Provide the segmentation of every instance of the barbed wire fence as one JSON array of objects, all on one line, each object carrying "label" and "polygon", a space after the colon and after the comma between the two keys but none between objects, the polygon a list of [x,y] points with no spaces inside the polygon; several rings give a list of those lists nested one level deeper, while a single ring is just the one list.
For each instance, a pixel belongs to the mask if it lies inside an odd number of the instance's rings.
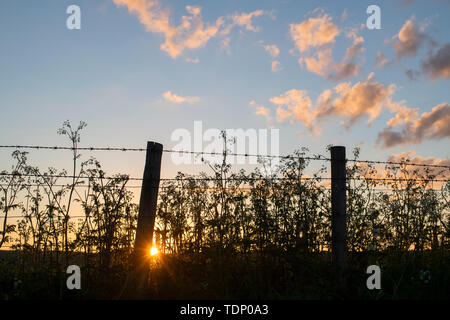
[{"label": "barbed wire fence", "polygon": [[[50,179],[77,179],[76,186],[70,183],[62,184],[51,183],[50,187],[63,187],[86,188],[91,187],[87,184],[83,184],[81,180],[103,179],[107,180],[122,179],[129,181],[143,182],[145,177],[131,177],[127,175],[106,176],[54,174],[26,173],[0,171],[0,177],[28,177],[41,178],[46,182]],[[231,181],[261,181],[265,180],[280,181],[313,181],[320,182],[324,181],[328,182],[339,181],[341,178],[333,177],[327,177],[316,176],[312,177],[272,177],[268,178],[264,177],[256,178],[247,177],[243,178],[193,177],[159,178],[157,189],[162,191],[170,188],[166,186],[159,186],[159,182],[184,181],[204,182]],[[196,156],[229,156],[265,158],[276,158],[288,160],[314,161],[331,162],[332,159],[321,155],[311,156],[283,155],[267,155],[244,153],[235,153],[227,151],[221,152],[209,152],[182,150],[162,149],[162,153],[170,154],[174,153],[181,154],[188,154]],[[29,145],[0,145],[0,149],[33,150],[55,150],[115,152],[148,152],[147,148],[113,147],[77,147],[55,146]],[[450,170],[450,165],[415,163],[407,159],[401,162],[393,161],[345,159],[344,166],[348,163],[360,164],[413,167],[424,168],[443,169],[443,172]],[[349,177],[344,180],[372,182],[401,182],[448,183],[450,179],[428,178],[423,178],[375,177]],[[23,182],[21,186],[28,187],[45,187],[45,185],[36,183],[27,183]],[[393,188],[374,188],[373,191],[378,192],[393,191]],[[217,190],[217,188],[205,187],[194,187],[195,190]],[[142,185],[135,185],[125,185],[126,188],[135,189],[142,189]],[[234,187],[228,189],[237,190],[251,190],[251,187]],[[11,215],[7,218],[23,218],[28,217],[25,215]],[[441,192],[443,189],[427,188],[427,191],[434,192]],[[69,218],[86,218],[86,216],[77,215],[73,215]],[[0,183],[0,188],[10,186],[5,183]],[[408,191],[408,189],[395,189],[396,192]],[[189,189],[189,187],[183,186],[175,186],[176,188]],[[332,190],[332,187],[324,187],[328,190]]]},{"label": "barbed wire fence", "polygon": [[[163,149],[162,153],[169,153],[188,154],[200,156],[234,156],[264,158],[276,158],[290,160],[317,161],[323,161],[330,162],[332,159],[321,155],[313,156],[277,155],[271,155],[227,152],[210,152],[181,150]],[[139,152],[146,152],[147,148],[113,147],[79,147],[55,146],[29,145],[0,145],[0,149],[22,149],[43,150],[98,151]],[[22,173],[1,171],[0,176],[19,177],[33,177],[47,179],[53,179],[57,178],[68,179],[78,179],[82,180],[97,179],[113,180],[123,178],[129,181],[143,182],[144,178],[136,177],[130,177],[125,174],[118,176],[85,176],[81,175]],[[401,162],[392,161],[370,160],[346,159],[346,163],[383,165],[434,168],[450,170],[450,165],[445,165],[418,163],[410,162],[409,158]],[[390,181],[407,182],[433,182],[446,183],[450,181],[449,179],[401,178],[396,177],[388,178],[352,177],[349,180],[358,181],[386,182]],[[262,181],[267,179],[277,181],[289,180],[312,181],[330,181],[334,178],[317,176],[315,177],[298,177],[292,178],[286,177],[254,178],[246,177],[245,181]],[[217,177],[199,178],[187,177],[189,178],[160,178],[159,181],[204,181],[208,182],[221,180]],[[21,183],[25,187],[31,187],[46,186],[41,184]],[[73,187],[70,183],[66,184],[51,184],[52,187]],[[141,189],[143,185],[126,185],[126,188],[135,189]],[[224,178],[223,181],[241,181],[245,178]],[[392,188],[378,188],[373,191],[392,191]],[[74,187],[90,187],[79,181]],[[427,191],[436,192],[440,192],[440,189],[427,188]],[[21,215],[16,215],[9,218],[22,218],[27,216]],[[195,187],[196,190],[200,189],[215,190],[215,188],[207,188]],[[246,190],[252,189],[247,187],[240,187],[237,189]],[[169,188],[164,186],[159,186],[158,189],[163,190]],[[9,184],[0,183],[0,187],[7,187]],[[406,191],[409,189],[398,189],[394,191]],[[177,188],[189,189],[189,187],[179,187]],[[86,216],[70,216],[82,218]],[[237,188],[229,188],[234,190]]]}]

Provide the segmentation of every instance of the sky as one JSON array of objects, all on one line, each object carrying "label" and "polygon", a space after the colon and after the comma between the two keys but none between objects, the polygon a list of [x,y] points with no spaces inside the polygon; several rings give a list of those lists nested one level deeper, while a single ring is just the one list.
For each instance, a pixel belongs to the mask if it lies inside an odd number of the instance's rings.
[{"label": "sky", "polygon": [[[144,148],[147,141],[161,142],[167,150],[178,144],[170,138],[175,129],[184,128],[193,133],[194,121],[202,121],[203,128],[232,129],[279,129],[281,155],[304,147],[309,148],[311,154],[327,154],[326,145],[345,145],[348,157],[354,147],[361,147],[361,159],[386,160],[408,155],[417,162],[448,164],[450,128],[450,38],[449,1],[439,0],[348,1],[248,0],[207,1],[143,0],[69,0],[48,1],[0,1],[0,145],[68,145],[69,141],[55,133],[66,119],[74,125],[83,120],[89,125],[83,130],[80,146]],[[138,177],[142,176],[145,153],[84,152],[84,157],[96,156],[108,173],[126,173]],[[63,168],[70,166],[70,151],[30,151],[29,162],[42,168],[50,167]],[[173,177],[177,171],[202,171],[205,167],[174,164],[169,155],[163,155],[162,177]],[[68,29],[66,8],[75,4],[81,9],[81,29]],[[381,29],[368,29],[366,22],[371,15],[365,12],[371,4],[380,7]],[[10,149],[0,149],[0,170],[8,170],[12,163]]]}]

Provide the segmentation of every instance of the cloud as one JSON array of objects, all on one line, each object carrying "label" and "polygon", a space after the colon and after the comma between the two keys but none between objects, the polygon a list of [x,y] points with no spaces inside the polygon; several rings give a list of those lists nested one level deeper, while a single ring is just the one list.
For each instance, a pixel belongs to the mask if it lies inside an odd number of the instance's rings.
[{"label": "cloud", "polygon": [[280,52],[279,48],[275,45],[265,45],[264,48],[269,54],[274,59],[278,57]]},{"label": "cloud", "polygon": [[358,53],[363,51],[364,49],[360,43],[364,42],[362,37],[358,37],[355,41],[354,43],[355,44],[348,48],[347,49],[346,55],[345,59],[352,59],[356,57],[357,57]]},{"label": "cloud", "polygon": [[223,18],[218,18],[214,24],[205,26],[200,15],[200,10],[193,10],[194,9],[187,11],[193,15],[189,17],[185,16],[182,17],[183,22],[177,27],[174,35],[170,34],[166,34],[166,42],[161,45],[161,49],[165,51],[173,58],[177,57],[186,49],[194,49],[202,47],[213,37],[217,34],[220,27],[223,23]]},{"label": "cloud", "polygon": [[216,35],[221,25],[224,23],[223,18],[218,18],[214,24],[209,24],[205,25],[202,19],[200,7],[186,6],[186,10],[190,16],[182,16],[180,26],[174,26],[170,21],[170,12],[166,9],[161,8],[158,1],[136,0],[113,0],[117,6],[127,6],[129,12],[138,16],[140,22],[145,26],[147,31],[154,33],[159,33],[164,35],[166,41],[159,47],[164,51],[168,53],[172,58],[176,58],[186,49],[195,49],[204,46],[210,38]]},{"label": "cloud", "polygon": [[281,69],[280,62],[275,60],[276,61],[272,61],[272,63],[271,68],[272,72],[279,72]]},{"label": "cloud", "polygon": [[[380,132],[377,138],[377,145],[386,148],[394,147],[399,145],[418,144],[427,139],[439,140],[450,137],[450,126],[448,125],[450,122],[450,105],[447,103],[443,103],[436,106],[429,112],[425,112],[419,117],[417,113],[415,117],[413,114],[407,119],[400,122],[392,123],[386,128]],[[393,127],[402,122],[404,124],[401,131],[394,131]]]},{"label": "cloud", "polygon": [[[171,14],[169,10],[162,8],[157,0],[113,0],[117,7],[126,6],[129,12],[137,16],[139,20],[145,27],[147,32],[162,34],[166,41],[160,46],[161,50],[165,51],[174,59],[178,57],[186,50],[193,50],[204,46],[212,38],[221,35],[228,34],[234,26],[240,26],[252,31],[258,31],[257,27],[253,26],[252,21],[253,18],[264,14],[264,11],[259,10],[249,13],[234,14],[226,18],[222,17],[217,18],[214,23],[204,23],[201,13],[201,7],[197,6],[185,6],[188,15],[183,15],[178,26],[173,25],[170,20]],[[227,23],[227,19],[232,21]]]},{"label": "cloud", "polygon": [[221,50],[226,52],[229,56],[231,54],[230,43],[231,39],[228,37],[227,37],[221,41],[220,48]]},{"label": "cloud", "polygon": [[344,60],[342,62],[334,64],[333,67],[334,70],[327,75],[328,79],[335,81],[338,81],[346,79],[357,75],[360,73],[361,69],[360,65],[356,63],[350,62]]},{"label": "cloud", "polygon": [[199,63],[199,59],[198,57],[194,59],[190,58],[186,58],[185,61],[187,62],[196,64]]},{"label": "cloud", "polygon": [[388,103],[389,108],[392,113],[396,113],[394,117],[387,121],[387,125],[390,129],[391,128],[398,126],[402,124],[406,124],[410,123],[416,119],[417,119],[419,110],[416,108],[414,109],[406,107],[403,102],[399,102],[401,103]]},{"label": "cloud", "polygon": [[193,104],[199,101],[200,99],[199,97],[193,96],[192,97],[190,96],[183,97],[171,92],[172,91],[168,91],[164,93],[163,92],[163,96],[167,101],[178,104],[184,103]]},{"label": "cloud", "polygon": [[410,80],[413,81],[417,80],[418,76],[420,76],[421,73],[418,71],[411,69],[407,69],[406,68],[405,73]]},{"label": "cloud", "polygon": [[332,18],[326,14],[322,14],[317,17],[308,19],[298,24],[290,24],[290,35],[296,46],[301,53],[305,52],[311,48],[320,47],[327,45],[334,44],[336,36],[339,34],[339,30],[336,24],[332,22]]},{"label": "cloud", "polygon": [[346,59],[351,59],[356,57],[359,52],[364,51],[364,48],[362,47],[362,43],[364,43],[364,39],[363,37],[358,35],[359,30],[356,28],[352,28],[346,32],[347,39],[348,38],[353,39],[353,45],[347,49],[346,55]]},{"label": "cloud", "polygon": [[270,115],[270,109],[258,104],[253,100],[248,104],[252,107],[255,108],[255,114],[263,116],[266,120],[267,122],[271,122],[272,121],[272,117]]},{"label": "cloud", "polygon": [[410,57],[415,57],[419,49],[426,39],[429,39],[429,37],[414,25],[414,16],[407,20],[396,35],[392,39],[392,44],[396,53],[398,59],[405,56]]},{"label": "cloud", "polygon": [[308,71],[315,73],[322,76],[327,76],[327,72],[332,61],[332,48],[323,48],[318,50],[315,57],[311,56],[304,57],[300,57],[299,60],[300,66],[304,63]]},{"label": "cloud", "polygon": [[380,68],[384,66],[388,63],[388,59],[386,57],[382,52],[378,51],[377,54],[377,56],[375,58],[375,66],[378,68]]},{"label": "cloud", "polygon": [[281,65],[279,61],[275,59],[277,59],[280,53],[280,52],[279,48],[275,45],[265,45],[263,41],[261,39],[259,42],[268,54],[272,57],[271,68],[272,72],[277,72],[281,71]]},{"label": "cloud", "polygon": [[418,27],[414,23],[414,16],[408,19],[397,34],[392,39],[392,44],[396,53],[397,59],[399,59],[405,56],[410,57],[416,57],[418,52],[424,43],[428,43],[429,48],[427,57],[421,61],[421,66],[420,70],[406,69],[405,73],[410,80],[417,80],[417,77],[425,73],[432,81],[441,78],[450,78],[450,42],[440,47],[438,43],[430,36],[424,32],[429,23],[427,20]]},{"label": "cloud", "polygon": [[332,47],[335,42],[335,38],[339,35],[339,30],[336,24],[332,22],[332,18],[328,15],[326,13],[320,12],[317,17],[312,17],[298,24],[290,24],[290,34],[291,38],[299,52],[303,55],[299,58],[299,63],[302,67],[304,63],[308,71],[324,76],[332,60]]},{"label": "cloud", "polygon": [[345,58],[340,62],[335,62],[332,56],[333,48],[337,37],[341,32],[330,16],[321,10],[317,17],[312,17],[298,24],[290,24],[290,34],[291,38],[301,55],[298,61],[301,66],[305,65],[307,70],[322,76],[326,77],[331,80],[338,81],[358,75],[361,71],[361,67],[358,63],[354,62],[360,52],[365,51],[362,45],[364,38],[358,35],[359,30],[356,27],[346,32],[347,38],[353,39],[353,45],[347,48]]},{"label": "cloud", "polygon": [[336,62],[332,65],[330,70],[327,76],[329,80],[339,81],[358,75],[362,69],[360,65],[352,61],[358,56],[360,52],[364,51],[362,44],[364,42],[364,38],[358,35],[358,29],[352,29],[346,34],[348,38],[353,38],[353,45],[347,48],[345,58],[340,62]]},{"label": "cloud", "polygon": [[281,122],[290,121],[291,123],[295,122],[299,122],[309,129],[311,133],[316,134],[321,132],[320,122],[326,120],[338,117],[345,118],[340,124],[348,129],[352,126],[360,119],[364,117],[368,118],[367,123],[370,125],[386,109],[395,115],[388,122],[388,126],[392,127],[401,125],[412,121],[417,118],[417,109],[411,109],[405,106],[403,101],[399,102],[393,102],[392,97],[397,87],[393,84],[388,86],[373,80],[374,75],[370,74],[366,80],[352,84],[349,82],[344,82],[337,85],[332,89],[324,90],[318,97],[314,104],[308,95],[307,91],[303,90],[292,89],[278,96],[270,98],[270,102],[276,107],[276,121]]},{"label": "cloud", "polygon": [[287,120],[294,121],[298,121],[302,123],[313,133],[316,134],[320,132],[320,128],[314,124],[315,116],[312,101],[308,96],[306,91],[293,89],[288,91],[277,97],[271,97],[270,102],[277,106],[276,114],[276,118],[278,122],[283,122]]},{"label": "cloud", "polygon": [[252,23],[253,18],[261,16],[265,14],[266,13],[262,10],[258,10],[248,13],[236,13],[232,15],[228,16],[232,21],[221,33],[224,35],[228,35],[234,26],[238,26],[245,27],[245,29],[250,31],[257,32],[260,30],[259,27],[255,27]]},{"label": "cloud", "polygon": [[450,43],[448,43],[443,46],[437,50],[436,54],[430,53],[428,56],[422,63],[422,69],[424,73],[428,75],[430,79],[435,80],[441,78],[445,78],[450,79]]},{"label": "cloud", "polygon": [[348,128],[354,124],[358,119],[365,115],[369,117],[368,124],[371,124],[380,114],[384,107],[392,108],[393,104],[391,101],[391,97],[395,90],[395,85],[386,86],[378,82],[372,80],[374,74],[370,74],[366,80],[362,82],[356,82],[353,86],[348,82],[341,83],[334,87],[334,97],[331,90],[327,90],[322,93],[318,100],[318,106],[317,117],[329,117],[333,115],[337,115],[345,117],[349,122],[343,124]]}]

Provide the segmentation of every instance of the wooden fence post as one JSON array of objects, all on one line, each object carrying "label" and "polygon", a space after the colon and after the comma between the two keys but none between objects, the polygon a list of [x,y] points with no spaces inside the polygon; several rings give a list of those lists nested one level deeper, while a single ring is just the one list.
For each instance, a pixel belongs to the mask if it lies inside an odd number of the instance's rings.
[{"label": "wooden fence post", "polygon": [[158,191],[160,180],[161,158],[162,157],[163,145],[155,142],[149,141],[147,144],[146,159],[143,177],[139,206],[139,210],[136,234],[134,252],[135,284],[135,293],[137,297],[142,297],[147,288],[148,281],[149,261],[150,250],[153,242],[153,232],[155,220],[158,195]]},{"label": "wooden fence post", "polygon": [[345,273],[347,253],[346,240],[347,235],[346,216],[346,151],[344,146],[334,146],[330,148],[331,154],[331,189],[332,211],[332,259],[333,267],[336,273],[338,289],[340,292],[344,294],[346,290],[346,286]]}]

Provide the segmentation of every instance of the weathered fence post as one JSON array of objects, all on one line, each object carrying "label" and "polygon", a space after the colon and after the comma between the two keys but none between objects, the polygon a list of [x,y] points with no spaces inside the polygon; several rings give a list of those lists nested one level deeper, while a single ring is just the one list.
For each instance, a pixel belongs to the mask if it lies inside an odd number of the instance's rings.
[{"label": "weathered fence post", "polygon": [[136,296],[142,297],[143,291],[147,288],[149,265],[149,256],[153,241],[153,232],[156,214],[157,201],[160,178],[161,160],[163,148],[162,144],[150,141],[147,144],[146,159],[139,205],[139,210],[136,234],[134,252],[135,284]]},{"label": "weathered fence post", "polygon": [[347,234],[346,217],[346,151],[344,146],[334,146],[330,148],[331,154],[331,189],[332,211],[332,256],[333,268],[336,272],[338,288],[341,293],[345,293],[346,287],[345,273],[347,252],[346,241]]}]

